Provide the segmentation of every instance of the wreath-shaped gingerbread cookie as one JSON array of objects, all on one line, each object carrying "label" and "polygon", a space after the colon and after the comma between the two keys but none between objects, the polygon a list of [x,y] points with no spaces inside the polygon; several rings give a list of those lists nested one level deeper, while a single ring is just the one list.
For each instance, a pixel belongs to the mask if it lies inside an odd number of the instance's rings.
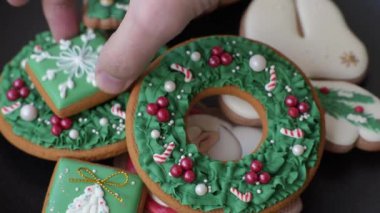
[{"label": "wreath-shaped gingerbread cookie", "polygon": [[[204,211],[247,212],[276,211],[297,197],[310,181],[316,170],[322,153],[324,141],[324,126],[323,117],[315,93],[307,80],[297,67],[279,53],[266,45],[243,38],[231,36],[215,36],[193,40],[176,47],[158,59],[151,65],[149,73],[134,88],[128,103],[127,112],[127,142],[130,155],[137,171],[150,190],[170,206],[183,212]],[[240,160],[224,162],[211,159],[207,156],[200,153],[194,144],[188,143],[185,127],[188,110],[202,98],[220,94],[228,94],[235,95],[246,100],[253,105],[260,115],[264,127],[261,145],[249,155],[245,156]],[[299,103],[305,104],[303,113],[296,116],[290,111]],[[293,91],[286,90],[288,85],[292,85]]]}]

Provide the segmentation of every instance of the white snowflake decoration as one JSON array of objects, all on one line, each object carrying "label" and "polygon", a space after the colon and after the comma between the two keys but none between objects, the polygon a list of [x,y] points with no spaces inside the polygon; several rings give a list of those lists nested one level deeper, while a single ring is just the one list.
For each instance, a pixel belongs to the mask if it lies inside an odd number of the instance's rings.
[{"label": "white snowflake decoration", "polygon": [[109,208],[106,203],[103,197],[104,193],[102,189],[99,184],[95,184],[85,188],[84,193],[79,196],[75,198],[71,204],[69,204],[68,208],[65,213],[109,213]]},{"label": "white snowflake decoration", "polygon": [[73,89],[75,86],[73,78],[80,78],[85,75],[87,83],[91,84],[92,86],[96,87],[95,76],[95,66],[101,46],[94,50],[94,48],[87,43],[92,40],[96,38],[96,36],[92,29],[88,29],[86,33],[81,35],[82,46],[76,45],[72,45],[71,41],[67,40],[61,40],[59,43],[60,52],[58,56],[54,56],[45,51],[41,51],[36,54],[31,55],[31,58],[35,60],[36,62],[40,62],[46,59],[55,60],[57,68],[46,70],[46,74],[42,77],[42,81],[50,81],[54,79],[57,73],[63,73],[67,74],[67,80],[64,82],[58,85],[59,92],[61,98],[65,98],[68,90]]}]

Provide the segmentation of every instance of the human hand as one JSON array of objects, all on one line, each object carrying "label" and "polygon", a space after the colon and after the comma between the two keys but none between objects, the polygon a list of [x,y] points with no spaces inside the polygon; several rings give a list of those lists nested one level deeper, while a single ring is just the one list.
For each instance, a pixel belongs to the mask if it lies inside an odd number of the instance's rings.
[{"label": "human hand", "polygon": [[[204,13],[217,8],[220,3],[229,3],[237,0],[131,0],[128,12],[117,30],[105,44],[100,54],[96,68],[96,78],[98,86],[107,93],[117,94],[128,88],[142,73],[149,62],[161,46],[180,33],[191,20]],[[78,14],[76,13],[75,0],[42,0],[43,7],[46,18],[53,35],[56,40],[65,39],[69,38],[77,34],[79,30]],[[27,3],[29,0],[7,0],[12,6],[21,6]]]}]

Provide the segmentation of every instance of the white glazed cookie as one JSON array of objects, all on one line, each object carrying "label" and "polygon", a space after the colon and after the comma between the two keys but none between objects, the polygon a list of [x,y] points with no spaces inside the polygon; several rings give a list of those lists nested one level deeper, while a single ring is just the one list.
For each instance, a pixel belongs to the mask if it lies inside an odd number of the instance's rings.
[{"label": "white glazed cookie", "polygon": [[315,79],[328,79],[341,80],[353,82],[359,82],[364,76],[368,62],[368,58],[366,49],[362,42],[354,35],[345,22],[343,15],[332,1],[328,0],[310,0],[306,1],[296,0],[256,0],[251,3],[246,12],[241,24],[241,35],[270,45],[278,50],[295,62],[308,77]]},{"label": "white glazed cookie", "polygon": [[[354,84],[340,81],[312,81],[312,83],[318,91],[322,106],[326,112],[325,116],[326,126],[326,136],[328,143],[326,147],[329,151],[341,153],[347,152],[355,146],[363,150],[372,151],[380,151],[380,99],[366,90]],[[221,101],[226,100],[230,101],[229,105],[235,106],[227,109],[226,115],[236,114],[235,115],[231,120],[241,120],[248,119],[252,120],[251,122],[259,123],[259,118],[253,107],[243,100],[237,98],[233,99],[222,99]],[[240,118],[236,118],[236,115],[243,116]]]}]

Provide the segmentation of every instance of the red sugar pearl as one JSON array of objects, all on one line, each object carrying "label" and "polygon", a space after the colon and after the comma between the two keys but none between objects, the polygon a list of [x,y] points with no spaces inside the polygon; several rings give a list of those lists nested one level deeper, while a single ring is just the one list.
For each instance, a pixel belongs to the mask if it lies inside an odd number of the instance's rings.
[{"label": "red sugar pearl", "polygon": [[59,136],[62,132],[63,130],[61,126],[57,124],[58,125],[53,125],[51,129],[51,133],[55,136]]},{"label": "red sugar pearl", "polygon": [[196,175],[195,174],[192,170],[188,170],[184,173],[183,177],[184,181],[188,183],[192,183],[195,179]]},{"label": "red sugar pearl", "polygon": [[25,82],[20,78],[18,79],[16,79],[13,83],[13,87],[16,89],[20,89],[25,86]]},{"label": "red sugar pearl", "polygon": [[187,157],[186,157],[180,160],[180,166],[185,170],[191,170],[193,167],[193,162],[191,158]]},{"label": "red sugar pearl", "polygon": [[299,112],[304,113],[305,113],[309,112],[310,108],[309,104],[305,102],[303,102],[299,104],[298,107]]},{"label": "red sugar pearl", "polygon": [[257,182],[259,178],[258,176],[255,172],[251,171],[245,174],[245,180],[247,184],[253,184]]},{"label": "red sugar pearl", "polygon": [[355,112],[359,113],[363,113],[364,111],[364,107],[362,106],[357,106],[354,108]]},{"label": "red sugar pearl", "polygon": [[295,107],[290,107],[288,110],[288,115],[293,118],[298,118],[299,116],[299,109],[298,109]]},{"label": "red sugar pearl", "polygon": [[13,88],[9,90],[8,90],[6,94],[6,96],[9,101],[13,101],[17,100],[20,96],[19,92],[15,89]]},{"label": "red sugar pearl", "polygon": [[29,88],[25,86],[19,89],[19,93],[22,98],[27,98],[29,96],[30,92]]},{"label": "red sugar pearl", "polygon": [[260,174],[259,177],[259,182],[262,184],[266,184],[270,182],[271,178],[270,174],[266,172],[264,172]]},{"label": "red sugar pearl", "polygon": [[214,67],[214,68],[219,66],[221,62],[219,57],[217,56],[212,56],[209,60],[208,62],[209,66]]},{"label": "red sugar pearl", "polygon": [[157,120],[160,122],[168,122],[170,119],[170,115],[169,111],[165,108],[160,108],[162,109],[159,109],[156,116],[157,116]]},{"label": "red sugar pearl", "polygon": [[61,120],[60,123],[61,127],[65,130],[66,130],[71,128],[73,123],[71,119],[67,118],[65,118]]},{"label": "red sugar pearl", "polygon": [[211,54],[214,56],[219,56],[224,52],[223,48],[219,46],[216,46],[211,49]]},{"label": "red sugar pearl", "polygon": [[290,95],[286,97],[285,101],[285,105],[288,107],[296,107],[298,103],[298,101],[297,97],[293,96],[294,95]]},{"label": "red sugar pearl", "polygon": [[328,87],[321,87],[320,90],[321,93],[324,94],[328,94],[330,91]]},{"label": "red sugar pearl", "polygon": [[168,106],[169,105],[169,101],[166,97],[162,96],[158,98],[156,103],[157,103],[158,106],[162,108],[164,108]]},{"label": "red sugar pearl", "polygon": [[263,166],[261,162],[257,160],[253,160],[255,161],[252,161],[251,166],[250,164],[251,171],[256,172],[260,172],[262,170]]},{"label": "red sugar pearl", "polygon": [[60,118],[56,115],[52,115],[50,119],[50,123],[53,125],[60,125],[61,119],[62,118]]},{"label": "red sugar pearl", "polygon": [[149,103],[146,108],[146,112],[151,115],[156,115],[158,113],[159,107],[156,103]]},{"label": "red sugar pearl", "polygon": [[171,167],[170,172],[170,174],[174,177],[180,177],[182,175],[183,171],[182,167],[176,164],[175,164]]},{"label": "red sugar pearl", "polygon": [[220,58],[222,64],[224,65],[228,65],[232,63],[233,59],[234,58],[230,55],[232,54],[227,53],[223,53]]}]

